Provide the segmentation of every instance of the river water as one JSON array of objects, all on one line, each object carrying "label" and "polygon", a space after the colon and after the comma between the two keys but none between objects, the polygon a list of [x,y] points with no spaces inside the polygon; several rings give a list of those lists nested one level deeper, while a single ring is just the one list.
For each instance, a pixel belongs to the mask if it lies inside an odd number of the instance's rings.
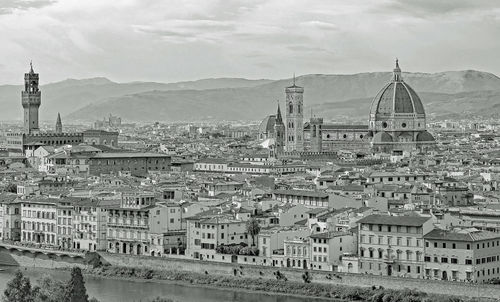
[{"label": "river water", "polygon": [[[302,302],[323,301],[319,299],[313,299],[261,294],[230,290],[211,288],[196,287],[150,281],[149,282],[110,279],[91,276],[85,276],[85,283],[89,297],[95,297],[101,302],[144,302],[155,297],[159,296],[172,299],[176,302],[196,302],[200,301],[207,302],[252,302],[256,301],[261,302]],[[24,274],[30,278],[33,284],[44,275],[48,275],[54,279],[66,281],[69,280],[70,273],[67,271],[61,271],[27,268],[21,268]],[[8,281],[13,278],[15,271],[19,268],[4,268],[0,273],[0,292],[2,296]]]}]

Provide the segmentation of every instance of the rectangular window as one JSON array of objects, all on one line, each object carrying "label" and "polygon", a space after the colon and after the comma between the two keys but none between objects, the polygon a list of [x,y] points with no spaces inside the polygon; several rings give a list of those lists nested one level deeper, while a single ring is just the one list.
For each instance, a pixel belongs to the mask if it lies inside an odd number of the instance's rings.
[{"label": "rectangular window", "polygon": [[458,259],[456,258],[451,258],[450,261],[452,264],[457,264],[458,263]]}]

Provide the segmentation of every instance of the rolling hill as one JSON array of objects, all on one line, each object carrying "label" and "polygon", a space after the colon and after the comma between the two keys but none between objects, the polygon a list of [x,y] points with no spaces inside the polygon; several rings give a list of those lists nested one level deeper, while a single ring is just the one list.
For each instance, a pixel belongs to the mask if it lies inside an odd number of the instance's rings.
[{"label": "rolling hill", "polygon": [[[56,112],[61,112],[64,120],[97,120],[110,113],[121,116],[125,121],[191,121],[211,119],[232,120],[253,120],[260,119],[276,111],[276,100],[284,101],[284,87],[291,85],[291,79],[275,80],[252,80],[228,78],[199,80],[190,82],[168,83],[140,82],[116,83],[104,78],[95,78],[82,80],[67,80],[42,86],[42,106],[40,112],[42,120],[55,120]],[[500,107],[500,78],[490,73],[470,70],[435,73],[403,73],[403,78],[419,93],[429,115],[438,117],[450,114],[490,114]],[[335,118],[344,116],[355,117],[367,116],[372,97],[391,79],[391,72],[376,72],[347,75],[330,75],[314,74],[297,77],[297,84],[305,87],[304,102],[307,110],[312,108],[315,113],[326,118]],[[0,120],[21,118],[20,94],[21,86],[0,86],[0,105],[5,109],[0,112]]]},{"label": "rolling hill", "polygon": [[[290,85],[290,79],[274,81],[252,87],[226,88],[199,90],[152,91],[110,98],[104,102],[89,105],[72,113],[69,118],[78,119],[91,119],[99,117],[102,112],[113,112],[127,120],[142,121],[191,121],[209,119],[255,120],[275,112],[277,99],[284,99],[284,87]],[[352,75],[307,75],[297,78],[298,85],[305,87],[304,100],[307,111],[310,107],[315,112],[327,118],[334,118],[340,116],[367,116],[371,99],[391,77],[391,73],[364,73]],[[500,90],[500,79],[493,74],[469,70],[469,71],[446,72],[433,74],[415,73],[403,74],[405,80],[420,94],[429,113],[439,115],[446,113],[447,105],[457,99],[454,110],[459,112],[487,106],[499,100],[497,90]],[[479,103],[484,105],[469,107],[470,103]],[[475,98],[468,103],[468,98]]]},{"label": "rolling hill", "polygon": [[[125,83],[116,83],[104,78],[92,78],[80,80],[70,79],[41,86],[42,94],[42,104],[40,108],[40,116],[41,120],[55,120],[58,112],[60,112],[63,118],[72,112],[91,104],[99,104],[107,101],[111,98],[122,97],[133,94],[155,90],[162,91],[172,91],[186,89],[198,90],[213,89],[224,87],[240,88],[241,87],[251,87],[271,82],[268,80],[252,80],[231,78],[207,79],[196,81],[172,83],[137,82]],[[22,85],[4,85],[0,87],[0,105],[2,109],[0,112],[0,120],[19,120],[22,118],[21,95]],[[106,112],[98,116],[101,117],[108,114]]]}]

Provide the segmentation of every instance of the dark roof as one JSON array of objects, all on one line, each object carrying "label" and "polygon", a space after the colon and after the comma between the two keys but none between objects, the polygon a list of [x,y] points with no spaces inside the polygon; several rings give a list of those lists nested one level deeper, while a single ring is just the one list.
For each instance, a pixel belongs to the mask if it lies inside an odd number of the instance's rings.
[{"label": "dark roof", "polygon": [[275,194],[281,194],[286,195],[301,196],[316,197],[323,198],[327,198],[329,195],[323,192],[312,191],[300,190],[276,190],[272,192]]},{"label": "dark roof", "polygon": [[95,154],[92,158],[150,158],[148,157],[157,158],[159,157],[164,158],[170,158],[171,156],[164,154],[155,153],[137,152],[115,152],[111,153],[99,153]]},{"label": "dark roof", "polygon": [[500,234],[495,233],[487,231],[480,231],[475,229],[473,230],[454,231],[448,230],[435,229],[423,236],[426,239],[444,240],[455,241],[464,241],[471,242],[485,240],[496,239],[500,239]]},{"label": "dark roof", "polygon": [[305,213],[312,214],[319,214],[324,212],[328,212],[329,210],[325,208],[313,208],[309,210]]},{"label": "dark roof", "polygon": [[351,233],[345,232],[325,232],[321,233],[311,234],[310,237],[311,238],[328,239],[341,236],[352,235]]},{"label": "dark roof", "polygon": [[326,130],[368,130],[368,125],[357,125],[329,124],[325,124],[321,126],[321,129]]},{"label": "dark roof", "polygon": [[406,226],[422,226],[426,222],[432,218],[428,217],[424,217],[404,216],[394,216],[374,214],[366,217],[359,220],[358,223],[375,224],[385,225]]}]

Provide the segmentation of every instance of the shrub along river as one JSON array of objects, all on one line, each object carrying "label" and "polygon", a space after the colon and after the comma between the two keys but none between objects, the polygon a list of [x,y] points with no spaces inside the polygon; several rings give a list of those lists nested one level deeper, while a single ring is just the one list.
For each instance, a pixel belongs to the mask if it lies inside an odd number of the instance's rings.
[{"label": "shrub along river", "polygon": [[[138,281],[104,278],[84,275],[88,296],[97,298],[101,302],[129,302],[141,301],[143,302],[158,296],[162,297],[169,298],[176,302],[196,302],[200,301],[213,302],[220,302],[224,301],[233,302],[295,302],[326,301],[322,299],[292,297],[277,295],[268,295],[260,293],[211,288],[187,286],[169,283],[150,281]],[[69,271],[50,270],[27,268],[3,267],[4,271],[0,271],[0,292],[2,296],[7,284],[9,280],[13,278],[16,270],[19,269],[27,276],[31,279],[32,284],[36,284],[36,281],[45,275],[49,275],[53,279],[65,281],[69,280],[70,275]]]}]

